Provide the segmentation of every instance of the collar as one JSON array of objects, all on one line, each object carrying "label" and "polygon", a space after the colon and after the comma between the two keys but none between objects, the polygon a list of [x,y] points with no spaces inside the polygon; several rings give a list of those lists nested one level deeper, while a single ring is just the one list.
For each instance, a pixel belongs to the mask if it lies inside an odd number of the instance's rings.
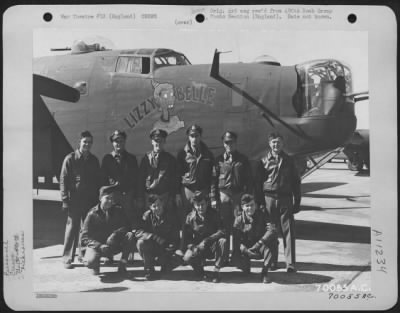
[{"label": "collar", "polygon": [[[114,158],[117,154],[114,149],[111,153],[111,154]],[[124,151],[122,151],[119,155],[122,157],[125,155],[126,151],[125,149]]]},{"label": "collar", "polygon": [[[192,154],[193,154],[193,151],[191,147],[190,142],[187,142],[184,148],[184,150],[187,154],[188,152]],[[206,149],[206,148],[205,144],[201,141],[200,142],[199,147],[198,151],[199,149],[200,154],[204,154],[203,153]]]},{"label": "collar", "polygon": [[283,151],[280,152],[277,156],[277,157],[274,156],[271,151],[268,151],[267,156],[267,158],[269,161],[274,160],[278,160],[282,158],[283,158]]}]

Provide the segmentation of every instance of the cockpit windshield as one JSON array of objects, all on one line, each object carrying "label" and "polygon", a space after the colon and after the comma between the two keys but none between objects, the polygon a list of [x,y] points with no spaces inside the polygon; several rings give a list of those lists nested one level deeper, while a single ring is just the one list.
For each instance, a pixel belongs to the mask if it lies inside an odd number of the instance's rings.
[{"label": "cockpit windshield", "polygon": [[333,112],[343,101],[343,95],[352,92],[352,82],[350,69],[346,66],[339,62],[334,60],[320,60],[301,64],[296,66],[297,71],[300,79],[301,99],[301,110],[299,107],[302,116],[308,116],[327,115]]},{"label": "cockpit windshield", "polygon": [[167,66],[185,65],[189,65],[191,64],[187,58],[184,55],[176,53],[170,53],[168,54],[158,55],[154,57],[154,67],[155,69],[160,67]]}]

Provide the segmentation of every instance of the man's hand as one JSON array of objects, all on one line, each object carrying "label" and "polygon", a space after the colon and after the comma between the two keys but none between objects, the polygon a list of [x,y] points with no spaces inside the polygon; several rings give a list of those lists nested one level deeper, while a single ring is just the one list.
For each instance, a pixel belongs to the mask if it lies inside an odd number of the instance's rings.
[{"label": "man's hand", "polygon": [[210,242],[211,241],[207,238],[205,239],[199,243],[197,247],[199,248],[197,249],[204,250],[209,246]]},{"label": "man's hand", "polygon": [[177,194],[175,200],[177,207],[180,208],[183,206],[182,198],[180,194]]},{"label": "man's hand", "polygon": [[133,240],[134,236],[132,232],[128,232],[125,234],[125,238],[129,241]]},{"label": "man's hand", "polygon": [[211,206],[213,209],[217,209],[218,205],[217,207],[217,202],[218,201],[214,200],[212,201],[211,202]]},{"label": "man's hand", "polygon": [[167,243],[165,239],[157,235],[153,234],[151,236],[152,241],[153,240],[161,246],[164,247],[166,247]]},{"label": "man's hand", "polygon": [[293,209],[293,213],[295,214],[299,212],[300,212],[300,200],[295,200],[294,202]]},{"label": "man's hand", "polygon": [[258,242],[253,245],[249,250],[254,253],[258,253],[259,249],[261,248],[262,244],[259,240]]},{"label": "man's hand", "polygon": [[111,250],[109,246],[105,244],[103,244],[100,246],[100,250],[102,254],[103,255],[105,255],[106,256],[111,254]]},{"label": "man's hand", "polygon": [[171,253],[175,252],[176,248],[175,245],[171,244],[168,245],[167,244],[165,248],[166,252]]},{"label": "man's hand", "polygon": [[62,209],[64,212],[68,212],[68,210],[70,206],[70,201],[68,200],[64,200],[62,203]]}]

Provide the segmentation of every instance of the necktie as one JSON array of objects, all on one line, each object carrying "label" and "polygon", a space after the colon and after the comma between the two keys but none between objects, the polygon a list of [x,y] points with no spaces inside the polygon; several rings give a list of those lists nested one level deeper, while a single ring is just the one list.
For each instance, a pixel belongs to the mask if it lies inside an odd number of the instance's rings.
[{"label": "necktie", "polygon": [[232,157],[231,153],[225,153],[225,161],[227,162],[231,162],[232,161]]}]

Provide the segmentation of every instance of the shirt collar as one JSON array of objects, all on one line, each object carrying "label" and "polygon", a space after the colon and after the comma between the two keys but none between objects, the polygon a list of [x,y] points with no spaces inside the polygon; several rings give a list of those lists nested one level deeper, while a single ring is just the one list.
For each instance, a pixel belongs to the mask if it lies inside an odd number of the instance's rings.
[{"label": "shirt collar", "polygon": [[268,151],[267,155],[267,159],[271,161],[272,160],[280,160],[278,159],[282,158],[282,152],[277,155],[277,158],[273,155],[271,151]]},{"label": "shirt collar", "polygon": [[[111,154],[114,158],[117,154],[114,149],[111,153]],[[119,154],[121,157],[125,155],[126,151],[125,150],[123,151]]]},{"label": "shirt collar", "polygon": [[86,158],[84,158],[83,154],[81,153],[79,149],[78,148],[75,152],[75,155],[77,159],[81,159],[81,158],[83,159],[88,159],[89,158],[91,154],[90,152],[88,153]]}]

